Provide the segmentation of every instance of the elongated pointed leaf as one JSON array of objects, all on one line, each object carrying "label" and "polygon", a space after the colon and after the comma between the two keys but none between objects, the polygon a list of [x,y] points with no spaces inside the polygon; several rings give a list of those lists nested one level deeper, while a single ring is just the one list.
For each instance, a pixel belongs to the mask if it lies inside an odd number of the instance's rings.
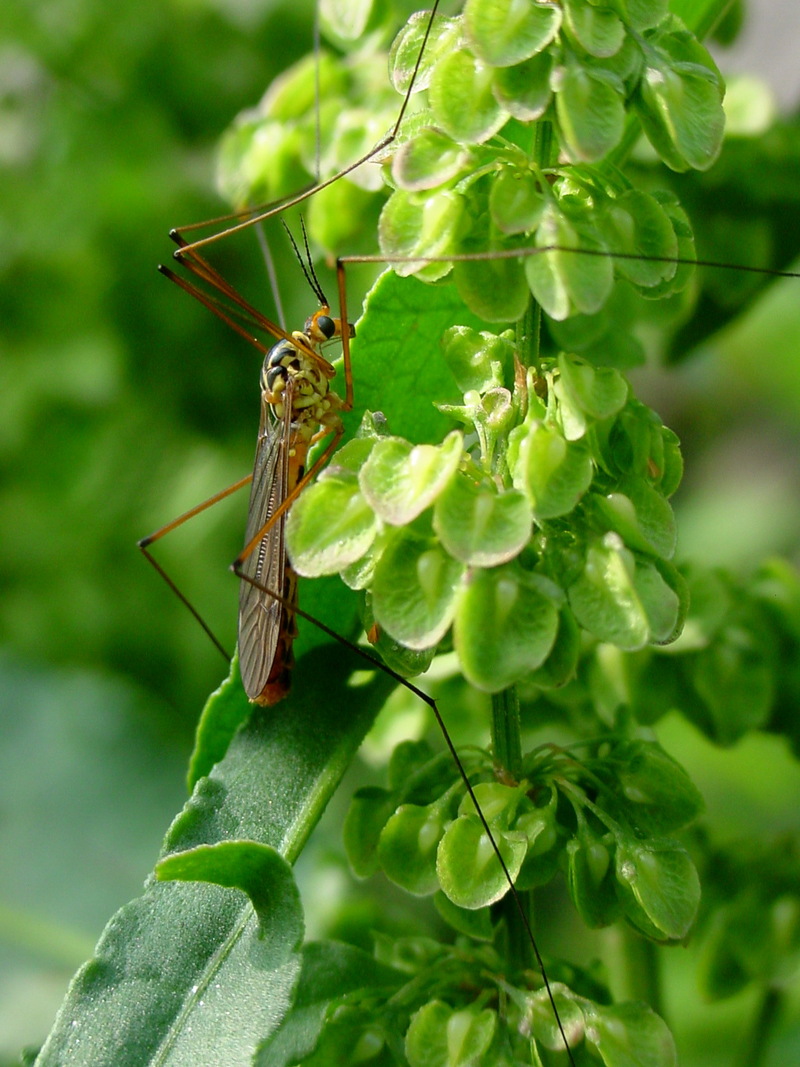
[{"label": "elongated pointed leaf", "polygon": [[[299,970],[299,958],[286,946],[297,939],[297,911],[291,904],[266,910],[262,924],[281,920],[273,936],[259,937],[259,921],[249,899],[241,892],[202,882],[150,882],[143,896],[123,907],[111,920],[92,957],[77,974],[39,1060],[40,1067],[140,1067],[151,1064],[248,1063],[258,1044],[270,1035],[288,1008]],[[389,684],[382,674],[361,690],[357,707],[346,684],[348,669],[360,664],[359,658],[338,648],[316,649],[297,664],[295,692],[280,707],[256,711],[247,725],[233,738],[225,758],[196,786],[194,794],[169,831],[162,856],[171,858],[191,849],[237,839],[277,849],[290,862],[294,861],[377,711]]]}]

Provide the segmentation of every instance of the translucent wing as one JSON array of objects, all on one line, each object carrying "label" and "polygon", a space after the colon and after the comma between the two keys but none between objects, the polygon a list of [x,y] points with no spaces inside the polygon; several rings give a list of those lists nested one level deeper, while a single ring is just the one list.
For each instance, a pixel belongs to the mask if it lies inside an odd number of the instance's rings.
[{"label": "translucent wing", "polygon": [[[273,590],[292,600],[295,587],[293,574],[286,566],[284,535],[285,516],[281,515],[271,526],[242,563],[242,571],[251,581],[243,580],[240,587],[238,644],[241,674],[245,690],[250,700],[271,704],[284,694],[271,695],[270,689],[290,664],[281,663],[287,645],[284,640],[293,630],[294,624],[286,607],[263,590]],[[286,396],[286,415],[281,421],[275,421],[266,398],[262,397],[261,423],[256,451],[245,541],[249,545],[290,492],[291,398]]]}]

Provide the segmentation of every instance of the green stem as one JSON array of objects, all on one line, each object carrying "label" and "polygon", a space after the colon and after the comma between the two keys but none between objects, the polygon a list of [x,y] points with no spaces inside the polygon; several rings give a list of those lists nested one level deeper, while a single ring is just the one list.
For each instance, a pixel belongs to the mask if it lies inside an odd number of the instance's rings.
[{"label": "green stem", "polygon": [[629,928],[624,926],[617,929],[615,952],[618,962],[619,980],[622,988],[617,991],[618,998],[645,1001],[656,1013],[663,1014],[660,970],[657,954],[657,948],[654,943],[639,935]]},{"label": "green stem", "polygon": [[[522,776],[522,756],[519,705],[516,687],[511,687],[492,696],[492,717],[491,726],[492,748],[495,760],[517,780]],[[516,903],[508,894],[500,905],[504,916],[508,939],[507,959],[509,968],[513,971],[521,971],[535,966],[535,959],[529,937]],[[531,892],[524,892],[519,895],[532,927],[532,916],[533,898]]]},{"label": "green stem", "polygon": [[534,124],[534,141],[532,151],[532,157],[540,167],[546,168],[557,162],[557,143],[553,135],[552,123],[548,121],[541,121]]},{"label": "green stem", "polygon": [[537,364],[540,355],[542,313],[541,308],[536,302],[530,300],[524,316],[515,325],[515,343],[520,361],[526,368]]},{"label": "green stem", "polygon": [[491,726],[492,748],[496,761],[516,779],[520,778],[522,771],[522,756],[520,726],[519,701],[515,686],[492,695],[492,721]]},{"label": "green stem", "polygon": [[[492,750],[496,761],[517,781],[521,780],[523,770],[519,701],[516,687],[510,687],[492,696],[492,715],[491,728]],[[529,891],[519,893],[519,899],[528,916],[530,928],[526,928],[515,901],[508,894],[500,904],[508,936],[507,962],[510,969],[520,971],[538,967],[534,950],[528,934],[533,927],[533,893]],[[530,299],[525,315],[515,325],[515,342],[519,361],[526,368],[537,365],[540,357],[542,313],[539,305]],[[539,166],[545,167],[553,163],[557,145],[550,122],[540,122],[535,125],[532,157]]]},{"label": "green stem", "polygon": [[773,987],[769,987],[764,990],[749,1036],[745,1042],[738,1062],[743,1067],[758,1067],[766,1061],[768,1048],[776,1020],[783,1006],[783,994]]},{"label": "green stem", "polygon": [[[531,298],[524,316],[515,325],[515,341],[520,361],[526,368],[537,365],[540,356],[542,315],[541,307]],[[541,121],[534,124],[534,138],[531,157],[539,169],[546,168],[557,162],[558,143],[554,136],[551,121]]]}]

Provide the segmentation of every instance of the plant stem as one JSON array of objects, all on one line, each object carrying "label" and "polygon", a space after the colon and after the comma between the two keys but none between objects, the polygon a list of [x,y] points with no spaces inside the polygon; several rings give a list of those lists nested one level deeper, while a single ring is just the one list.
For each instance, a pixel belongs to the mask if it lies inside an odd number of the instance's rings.
[{"label": "plant stem", "polygon": [[[534,300],[530,300],[525,314],[515,325],[515,339],[520,361],[526,368],[533,366],[538,362],[540,350],[542,314],[541,308]],[[531,157],[539,168],[545,168],[557,162],[557,142],[553,135],[553,126],[548,120],[535,123]]]},{"label": "plant stem", "polygon": [[534,139],[532,153],[534,160],[542,167],[549,167],[557,161],[557,152],[558,146],[553,135],[552,123],[548,121],[540,121],[535,124],[534,131]]},{"label": "plant stem", "polygon": [[511,687],[492,696],[492,721],[491,726],[492,748],[496,761],[516,779],[522,774],[522,757],[520,727],[519,702],[516,687]]},{"label": "plant stem", "polygon": [[541,326],[541,307],[533,301],[529,301],[525,315],[515,324],[515,342],[519,359],[525,368],[535,365],[538,361],[540,352]]},{"label": "plant stem", "polygon": [[662,1014],[661,1002],[662,998],[661,981],[656,946],[626,926],[619,929],[619,958],[624,971],[625,997],[644,1001],[657,1013]]},{"label": "plant stem", "polygon": [[[492,696],[492,719],[491,726],[492,748],[495,760],[517,780],[522,774],[522,757],[518,693],[514,686]],[[515,901],[507,894],[501,905],[508,935],[508,965],[511,971],[521,971],[535,966],[535,959],[529,937]],[[532,927],[533,923],[532,907],[533,897],[531,892],[523,892],[519,895]]]}]

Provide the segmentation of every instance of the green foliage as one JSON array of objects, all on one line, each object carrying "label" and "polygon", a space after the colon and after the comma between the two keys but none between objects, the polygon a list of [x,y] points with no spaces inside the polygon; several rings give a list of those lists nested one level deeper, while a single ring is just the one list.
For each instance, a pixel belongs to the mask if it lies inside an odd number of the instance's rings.
[{"label": "green foliage", "polygon": [[[700,898],[697,877],[685,851],[668,837],[693,821],[702,812],[702,800],[682,769],[654,743],[626,742],[609,750],[599,745],[579,759],[566,753],[557,758],[545,750],[526,756],[523,778],[514,787],[495,781],[490,757],[472,758],[470,773],[478,801],[518,888],[527,889],[550,880],[558,867],[566,867],[572,901],[590,926],[605,926],[624,915],[660,940],[681,939],[687,935]],[[431,774],[439,762],[432,752],[416,748],[406,779],[389,792],[372,789],[357,794],[349,816],[346,837],[355,868],[364,875],[379,865],[393,882],[419,895],[431,894],[439,887],[459,908],[484,908],[505,896],[509,888],[470,798],[462,796],[461,783],[454,768],[448,783]]]},{"label": "green foliage", "polygon": [[[676,446],[668,430],[659,434],[657,417],[628,398],[628,386],[615,369],[592,366],[566,354],[546,360],[510,389],[502,385],[502,364],[493,360],[503,339],[461,327],[444,339],[459,378],[464,379],[463,358],[468,352],[470,378],[483,376],[481,387],[467,391],[461,404],[443,409],[458,418],[475,447],[465,448],[463,436],[453,431],[441,445],[412,445],[377,433],[366,423],[356,451],[349,450],[344,473],[336,466],[297,502],[287,524],[287,542],[298,573],[330,573],[352,569],[362,551],[359,587],[370,590],[372,619],[395,641],[417,651],[437,645],[453,622],[453,642],[467,679],[486,692],[498,692],[543,666],[555,643],[559,610],[567,600],[578,624],[594,636],[628,650],[672,640],[680,628],[686,600],[684,581],[669,563],[675,544],[674,518],[662,489],[664,456]],[[343,516],[356,516],[366,536],[336,538]],[[379,284],[381,294],[407,284],[389,273]],[[375,513],[370,529],[365,504]],[[503,519],[513,511],[513,526]]]},{"label": "green foliage", "polygon": [[[254,717],[232,738],[227,753],[197,785],[190,800],[169,831],[157,869],[143,896],[124,907],[111,921],[91,960],[76,974],[59,1017],[38,1063],[92,1062],[98,1064],[185,1063],[204,1058],[208,1049],[229,1062],[245,1062],[278,1024],[292,1000],[301,969],[302,912],[289,865],[298,856],[317,818],[366,732],[389,686],[381,676],[363,690],[358,714],[352,714],[344,675],[333,670],[342,658],[335,650],[310,656],[305,687],[301,682],[294,695],[294,716],[276,731],[268,711]],[[215,699],[247,703],[236,671]],[[293,746],[294,727],[305,718],[304,749]],[[157,982],[153,978],[154,960],[164,955]],[[230,1020],[223,1032],[217,1010]],[[244,1027],[242,1010],[250,1021]]]},{"label": "green foliage", "polygon": [[[374,161],[309,201],[309,230],[321,246],[349,252],[376,240],[401,262],[372,289],[352,350],[360,430],[292,508],[287,532],[295,568],[307,576],[340,574],[357,598],[371,639],[393,669],[408,677],[430,666],[463,714],[489,693],[495,718],[490,752],[483,727],[461,751],[474,800],[451,761],[422,742],[404,742],[390,756],[387,785],[359,788],[344,825],[352,868],[363,878],[379,871],[415,897],[431,897],[450,934],[436,940],[420,932],[418,917],[397,922],[414,936],[396,936],[394,915],[340,910],[339,926],[363,946],[367,925],[378,927],[372,952],[331,939],[301,945],[302,913],[290,870],[390,687],[385,677],[357,678],[358,661],[334,645],[299,656],[294,693],[285,706],[251,714],[235,670],[203,712],[190,772],[194,794],[173,825],[146,895],[119,911],[73,985],[39,1062],[328,1064],[332,1062],[431,1065],[563,1062],[566,1039],[574,1064],[674,1064],[674,1040],[639,988],[618,994],[618,977],[561,961],[559,944],[547,946],[549,989],[543,987],[475,799],[526,906],[535,888],[565,889],[582,932],[618,923],[646,947],[688,940],[698,911],[707,989],[716,997],[781,987],[796,960],[798,886],[793,835],[755,850],[723,849],[686,829],[703,813],[703,798],[684,769],[653,736],[653,727],[676,709],[717,744],[731,745],[756,728],[782,734],[796,749],[800,584],[790,567],[775,561],[741,576],[675,562],[676,526],[670,502],[684,471],[677,439],[621,373],[644,358],[641,324],[671,339],[700,293],[690,268],[692,228],[676,197],[622,171],[634,122],[641,122],[653,149],[673,170],[710,166],[719,148],[721,84],[713,62],[659,0],[545,3],[469,0],[463,16],[438,19],[391,171],[392,192],[377,221],[385,185]],[[229,133],[221,153],[222,183],[236,205],[291,192],[312,173],[313,68],[303,60]],[[323,172],[330,174],[373,145],[395,117],[398,98],[383,86],[382,63],[365,50],[347,60],[323,59]],[[388,39],[392,4],[324,4],[324,21],[337,40]],[[426,20],[417,16],[392,48],[395,83],[407,86]],[[351,629],[354,600],[323,592],[341,630]],[[519,699],[523,730],[510,709]]]}]

